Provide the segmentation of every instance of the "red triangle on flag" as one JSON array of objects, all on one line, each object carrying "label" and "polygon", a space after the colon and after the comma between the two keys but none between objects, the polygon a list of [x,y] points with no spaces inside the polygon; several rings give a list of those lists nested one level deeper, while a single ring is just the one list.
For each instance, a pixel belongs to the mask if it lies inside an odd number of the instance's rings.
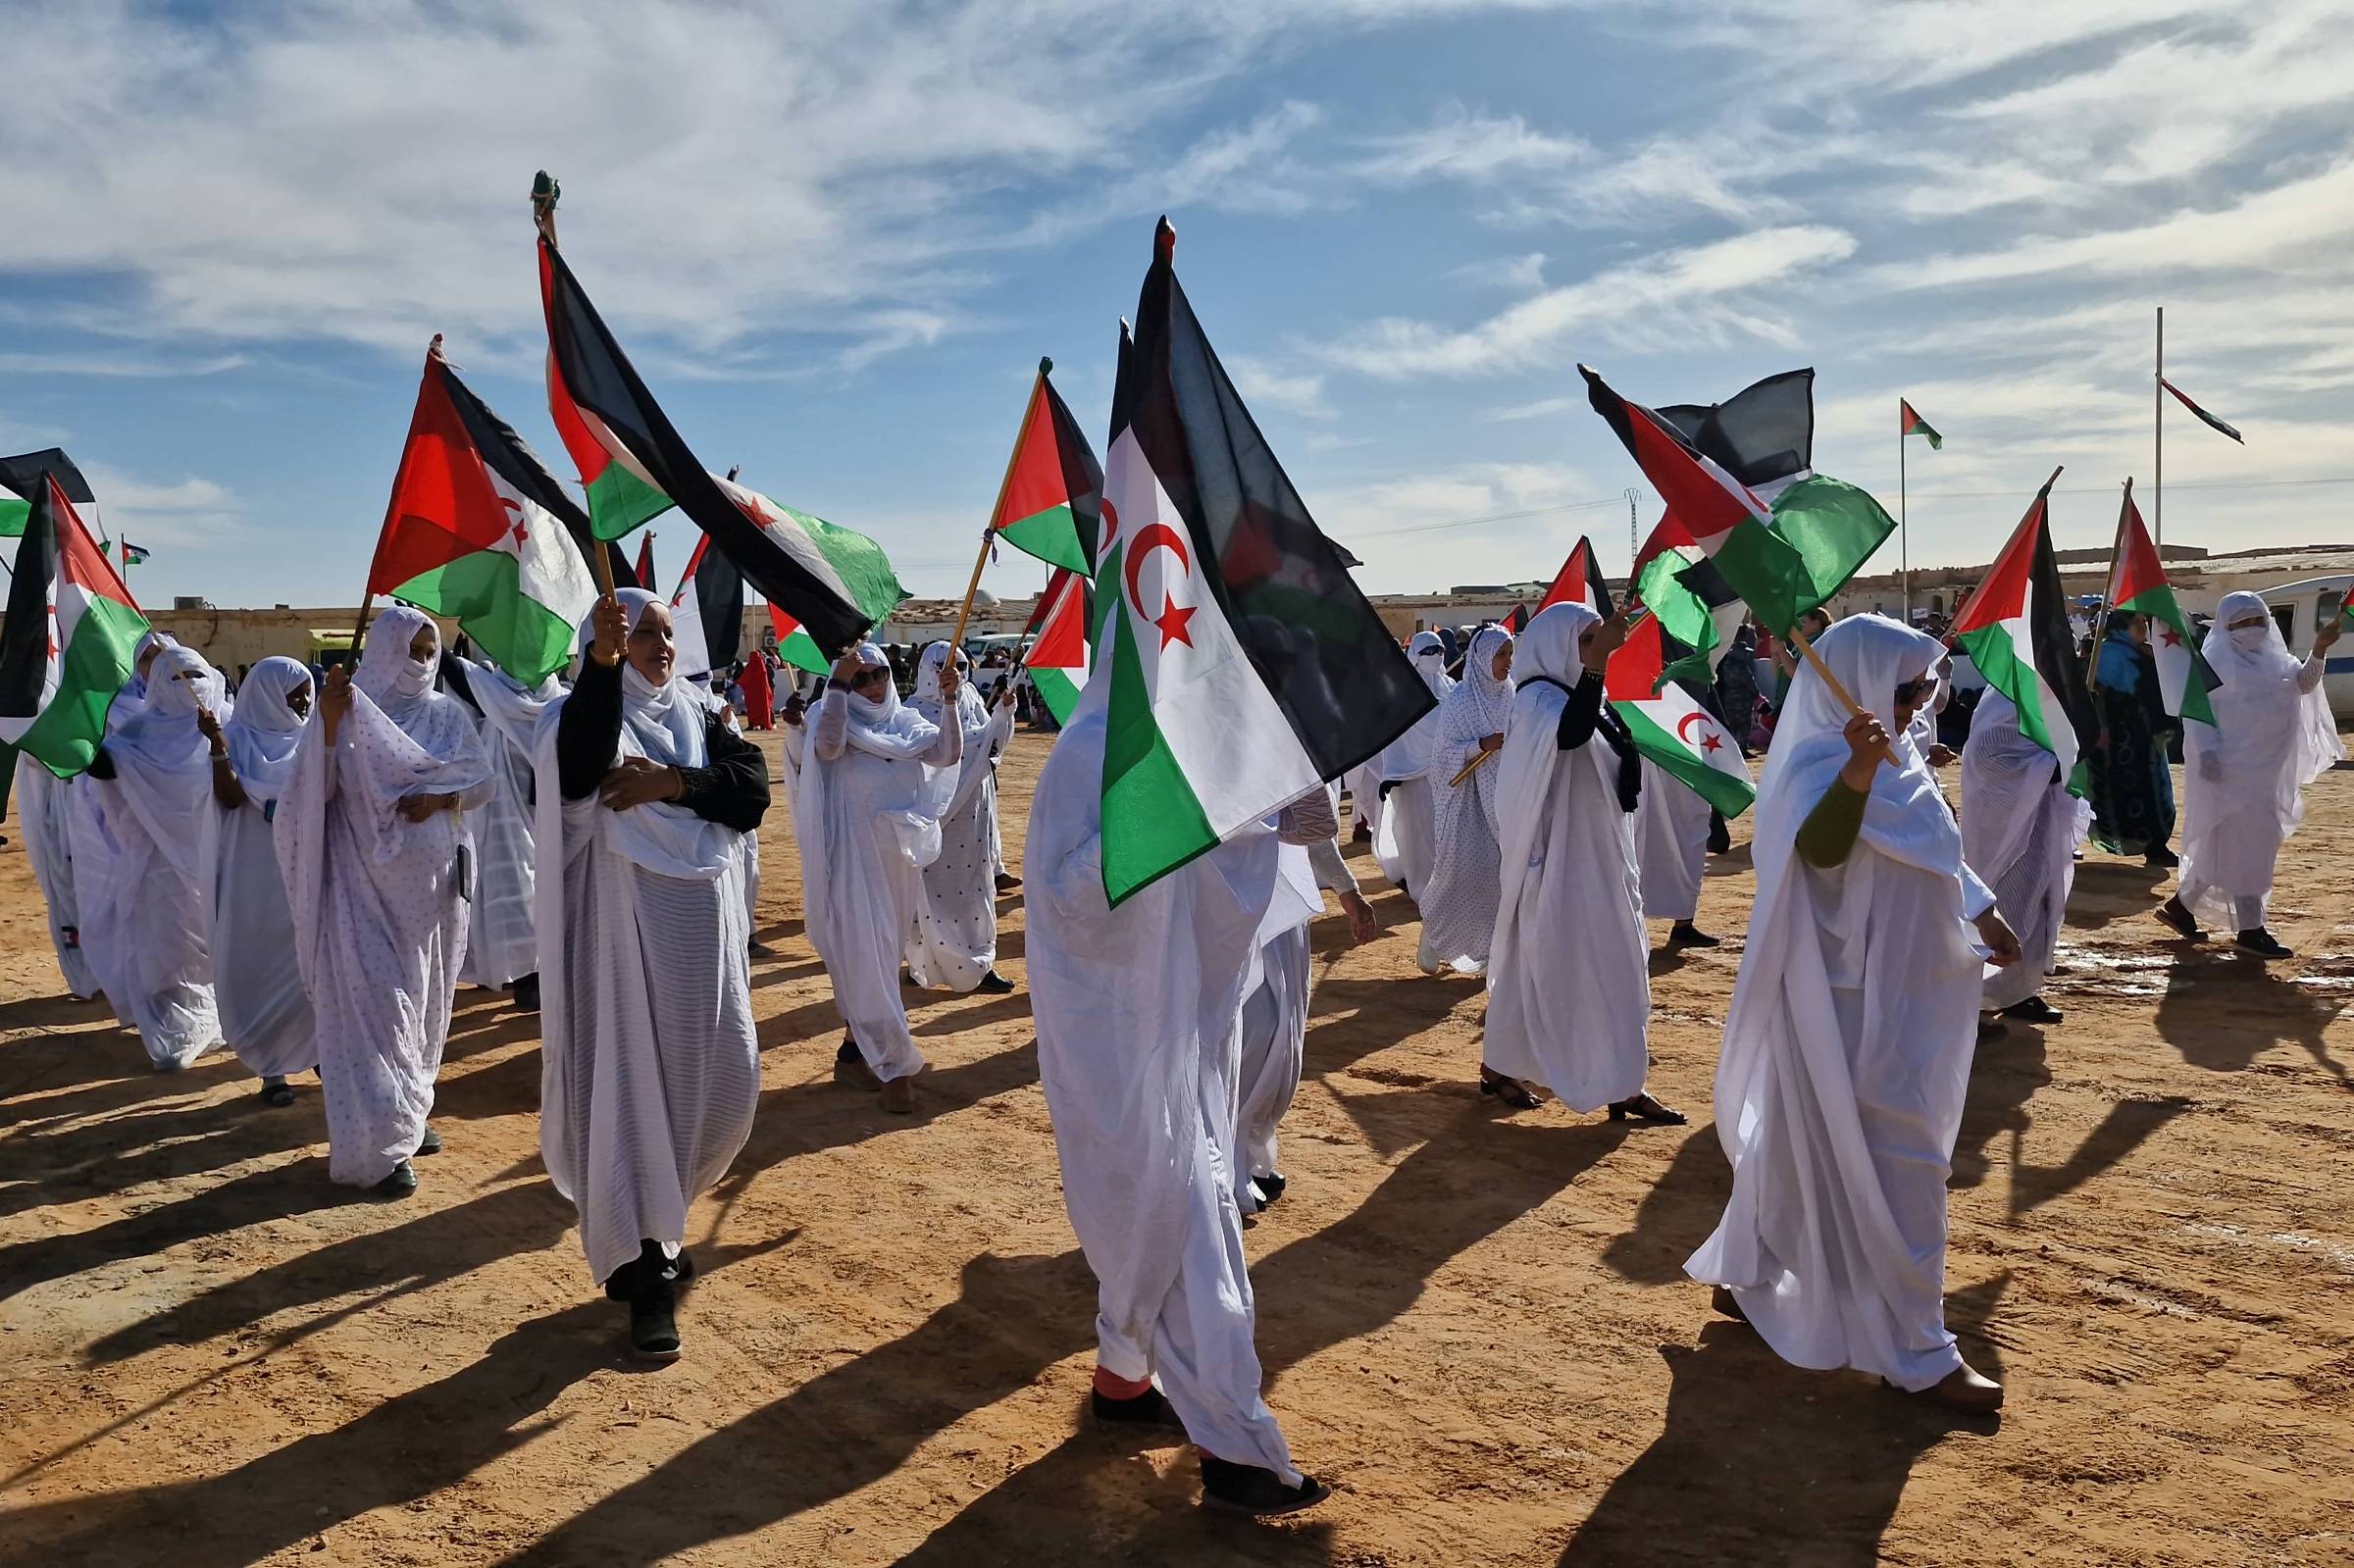
[{"label": "red triangle on flag", "polygon": [[56,530],[59,580],[76,585],[92,594],[119,602],[136,611],[140,610],[106,552],[99,546],[53,477],[45,477]]},{"label": "red triangle on flag", "polygon": [[1981,582],[1957,613],[1949,632],[1949,640],[1958,640],[1970,632],[2021,617],[2026,611],[2038,539],[2047,522],[2050,481],[2046,481]]},{"label": "red triangle on flag", "polygon": [[2123,503],[2124,511],[2118,548],[2106,600],[2112,607],[2124,604],[2153,589],[2168,585],[2162,562],[2128,490]]},{"label": "red triangle on flag", "polygon": [[1580,604],[1600,615],[1610,615],[1612,606],[1589,540],[1582,535],[1535,611],[1539,614],[1561,602]]},{"label": "red triangle on flag", "polygon": [[1605,670],[1605,698],[1612,702],[1647,702],[1656,697],[1664,667],[1664,650],[1660,620],[1654,615],[1645,615],[1637,621],[1618,649],[1611,655]]}]

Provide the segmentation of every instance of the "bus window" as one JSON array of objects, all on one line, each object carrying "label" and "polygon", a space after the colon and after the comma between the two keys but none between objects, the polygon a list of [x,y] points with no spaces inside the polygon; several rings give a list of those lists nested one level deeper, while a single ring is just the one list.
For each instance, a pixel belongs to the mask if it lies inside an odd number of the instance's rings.
[{"label": "bus window", "polygon": [[2272,606],[2272,615],[2278,625],[2285,645],[2292,649],[2296,646],[2294,637],[2295,604]]}]

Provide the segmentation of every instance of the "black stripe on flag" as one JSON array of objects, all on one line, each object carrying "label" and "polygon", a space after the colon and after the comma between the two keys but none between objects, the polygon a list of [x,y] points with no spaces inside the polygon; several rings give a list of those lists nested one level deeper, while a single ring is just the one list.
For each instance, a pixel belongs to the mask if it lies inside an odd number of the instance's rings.
[{"label": "black stripe on flag", "polygon": [[1323,780],[1333,780],[1379,752],[1436,704],[1422,681],[1351,577],[1336,546],[1321,533],[1219,362],[1174,275],[1168,245],[1159,245],[1141,291],[1133,350],[1124,359],[1112,425],[1113,441],[1129,430],[1189,530],[1207,582],[1244,650]]},{"label": "black stripe on flag", "polygon": [[[560,521],[593,573],[596,544],[588,513],[571,498],[560,481],[542,464],[524,439],[468,387],[445,361],[435,358],[432,362],[451,406],[465,430],[479,459],[518,492],[525,495]],[[604,545],[618,584],[634,582],[634,574],[616,542]]]},{"label": "black stripe on flag", "polygon": [[67,499],[79,508],[96,504],[94,494],[78,469],[61,448],[52,448],[0,459],[0,485],[28,503],[37,503],[43,498],[45,479],[54,477]]},{"label": "black stripe on flag", "polygon": [[0,631],[0,717],[30,720],[40,713],[50,663],[50,610],[58,558],[58,527],[47,482],[33,484],[25,531],[19,542],[7,600],[5,629]]},{"label": "black stripe on flag", "polygon": [[2051,538],[2047,481],[2037,503],[2040,515],[2030,570],[2028,619],[2034,665],[2046,687],[2057,695],[2065,715],[2046,715],[2049,724],[2064,716],[2076,736],[2079,758],[2089,758],[2099,736],[2099,720],[2076,653],[2074,633],[2068,615],[2068,602]]},{"label": "black stripe on flag", "polygon": [[745,608],[744,575],[721,552],[714,549],[699,550],[688,593],[676,608],[680,616],[691,614],[699,619],[703,646],[713,671],[730,672],[738,656]]},{"label": "black stripe on flag", "polygon": [[1807,368],[1766,377],[1720,404],[1662,406],[1652,411],[1695,447],[1754,490],[1811,471],[1815,413],[1812,392],[1815,371]]},{"label": "black stripe on flag", "polygon": [[872,620],[775,541],[731,499],[685,443],[644,385],[558,252],[541,237],[541,256],[551,270],[548,329],[550,341],[565,387],[577,405],[596,415],[678,509],[697,525],[763,596],[799,622],[828,658],[837,657],[869,630]]}]

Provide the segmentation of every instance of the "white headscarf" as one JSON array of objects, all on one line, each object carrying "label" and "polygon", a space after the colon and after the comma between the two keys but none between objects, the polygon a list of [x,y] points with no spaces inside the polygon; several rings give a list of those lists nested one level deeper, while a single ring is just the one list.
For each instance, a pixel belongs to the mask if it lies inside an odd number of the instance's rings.
[{"label": "white headscarf", "polygon": [[[960,683],[954,705],[955,722],[961,733],[964,745],[955,790],[942,816],[953,817],[969,803],[992,768],[990,733],[997,721],[993,710],[969,678]],[[944,640],[929,643],[920,654],[910,707],[938,728],[947,723],[947,706],[941,694],[941,673],[950,650]],[[966,663],[959,655],[960,673]]]},{"label": "white headscarf", "polygon": [[195,879],[199,852],[197,810],[210,782],[209,745],[195,725],[199,708],[221,714],[227,709],[220,674],[198,655],[177,644],[165,644],[150,668],[145,699],[105,741],[105,750],[115,766],[120,794],[157,848],[182,876]]},{"label": "white headscarf", "polygon": [[305,719],[291,708],[286,698],[313,683],[308,667],[290,657],[273,656],[253,665],[241,684],[232,714],[223,728],[224,742],[234,772],[248,797],[265,802],[278,799],[290,780]]},{"label": "white headscarf", "polygon": [[[625,745],[636,753],[666,766],[700,767],[707,766],[706,732],[711,712],[706,693],[697,693],[687,681],[676,675],[660,687],[651,683],[625,656],[621,669]],[[621,589],[616,595],[626,612],[628,631],[634,634],[650,606],[667,602],[642,589]]]},{"label": "white headscarf", "polygon": [[[441,695],[434,689],[440,645],[438,625],[432,617],[408,605],[395,605],[381,614],[368,629],[364,649],[352,676],[353,683],[396,724],[407,731],[413,717]],[[435,650],[422,662],[413,657],[411,651],[417,632],[432,631]]]},{"label": "white headscarf", "polygon": [[[854,683],[841,685],[846,701],[847,724],[844,742],[850,747],[891,759],[914,759],[930,749],[939,736],[939,727],[899,700],[895,683],[886,683],[882,699],[862,697]],[[868,641],[857,646],[854,655],[861,669],[890,669],[889,659],[878,645]]]},{"label": "white headscarf", "polygon": [[1442,732],[1440,715],[1457,683],[1446,673],[1445,644],[1435,632],[1416,632],[1407,648],[1410,663],[1440,705],[1426,714],[1386,749],[1379,759],[1380,776],[1385,782],[1401,783],[1421,777],[1430,767],[1432,749]]},{"label": "white headscarf", "polygon": [[[1513,677],[1497,678],[1493,670],[1496,654],[1515,641],[1511,632],[1500,625],[1481,630],[1472,638],[1461,677],[1435,712],[1431,743],[1445,756],[1454,747],[1474,744],[1488,735],[1504,733],[1511,710],[1515,687]],[[1494,820],[1496,774],[1493,764],[1478,769],[1462,786],[1475,789],[1491,824]],[[1444,787],[1447,780],[1434,781]]]},{"label": "white headscarf", "polygon": [[[2216,723],[2185,726],[2189,789],[2203,794],[2213,787],[2226,811],[2252,800],[2269,798],[2284,837],[2303,820],[2302,787],[2345,755],[2323,688],[2300,692],[2297,683],[2303,664],[2291,654],[2263,597],[2247,590],[2225,594],[2201,650],[2222,683],[2210,695]],[[2201,758],[2211,753],[2222,763],[2222,779],[2208,782]],[[2232,632],[2230,622],[2262,615],[2263,626]]]}]

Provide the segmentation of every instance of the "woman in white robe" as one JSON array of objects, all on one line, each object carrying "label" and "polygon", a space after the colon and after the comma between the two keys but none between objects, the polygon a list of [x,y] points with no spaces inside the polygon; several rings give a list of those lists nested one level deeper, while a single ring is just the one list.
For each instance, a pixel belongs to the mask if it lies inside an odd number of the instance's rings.
[{"label": "woman in white robe", "polygon": [[54,953],[69,993],[79,1001],[99,995],[101,986],[82,946],[74,870],[72,832],[74,781],[61,779],[29,754],[19,752],[16,763],[15,799],[26,841],[26,856],[45,903]]},{"label": "woman in white robe", "polygon": [[1608,1107],[1611,1119],[1682,1126],[1688,1118],[1647,1094],[1648,953],[1634,826],[1647,785],[1632,739],[1604,698],[1603,666],[1626,633],[1623,618],[1603,619],[1587,606],[1562,602],[1542,611],[1524,628],[1515,656],[1515,689],[1502,754],[1496,763],[1503,884],[1488,986],[1480,1089],[1518,1109],[1535,1104],[1525,1086],[1539,1084],[1580,1113]]},{"label": "woman in white robe", "polygon": [[427,1124],[465,951],[473,850],[463,815],[490,793],[490,764],[470,709],[435,687],[440,636],[433,619],[408,606],[394,606],[371,626],[356,674],[344,665],[330,673],[297,749],[293,778],[276,815],[276,844],[295,921],[299,969],[317,1020],[332,1180],[395,1199],[416,1190],[412,1157],[441,1147]]},{"label": "woman in white robe", "polygon": [[1274,831],[1251,830],[1140,889],[1113,910],[1106,905],[1101,870],[1100,790],[1108,681],[1092,682],[1042,769],[1026,839],[1028,972],[1037,1025],[1040,1074],[1054,1131],[1070,1221],[1099,1283],[1098,1358],[1090,1408],[1099,1420],[1164,1425],[1174,1420],[1201,1452],[1205,1497],[1222,1506],[1259,1514],[1289,1512],[1320,1500],[1328,1489],[1301,1472],[1261,1392],[1252,1294],[1230,1163],[1220,1141],[1233,1115],[1241,1009],[1249,963],[1276,890],[1279,845]]},{"label": "woman in white robe", "polygon": [[1876,615],[1842,619],[1816,645],[1824,663],[1868,713],[1851,717],[1810,664],[1795,677],[1761,781],[1753,841],[1758,892],[1715,1082],[1715,1121],[1734,1178],[1721,1225],[1686,1264],[1692,1278],[1718,1286],[1717,1309],[1748,1321],[1786,1362],[1813,1369],[1858,1368],[1969,1412],[1998,1408],[2003,1391],[1968,1367],[1943,1319],[1946,1184],[1974,1050],[1983,960],[2016,962],[2019,944],[1964,857],[1960,831],[1907,728],[1930,695],[1936,640]]},{"label": "woman in white robe", "polygon": [[205,816],[200,854],[222,1034],[246,1067],[264,1080],[259,1095],[267,1105],[289,1106],[295,1097],[286,1078],[319,1065],[315,1017],[301,979],[291,911],[275,847],[276,811],[293,777],[295,756],[314,698],[309,668],[288,657],[270,657],[248,670],[227,724],[207,713],[200,722],[211,751],[211,804]]},{"label": "woman in white robe", "polygon": [[1718,938],[1701,932],[1694,923],[1705,879],[1706,852],[1711,829],[1712,806],[1703,796],[1647,758],[1642,761],[1641,804],[1634,818],[1644,918],[1669,920],[1668,948],[1718,946]]},{"label": "woman in white robe", "polygon": [[1500,626],[1487,628],[1473,635],[1460,680],[1432,717],[1436,722],[1426,780],[1433,803],[1433,864],[1418,901],[1423,922],[1418,960],[1424,973],[1481,974],[1488,960],[1501,890],[1496,803],[1498,771],[1495,762],[1484,763],[1459,783],[1451,783],[1475,757],[1501,747],[1512,698],[1513,634]]},{"label": "woman in white robe", "polygon": [[[952,794],[940,820],[941,852],[921,873],[921,894],[905,945],[905,959],[912,984],[921,988],[996,994],[1011,993],[1015,986],[995,970],[997,939],[997,811],[996,761],[1010,741],[1012,731],[1012,686],[1000,680],[995,699],[986,699],[973,684],[960,683],[952,702],[943,696],[941,675],[950,652],[947,642],[934,641],[920,655],[910,706],[935,727],[959,730],[962,751]],[[961,676],[966,662],[960,653],[956,665]]]},{"label": "woman in white robe", "polygon": [[805,933],[824,964],[848,1032],[836,1063],[863,1086],[879,1089],[886,1112],[912,1113],[912,1079],[926,1064],[908,1028],[899,981],[903,944],[922,894],[921,873],[941,852],[941,819],[954,790],[962,754],[959,729],[938,727],[898,701],[888,659],[877,645],[865,642],[838,661],[824,699],[810,716],[794,802],[794,828],[803,865]]},{"label": "woman in white robe", "polygon": [[528,1012],[539,1006],[537,941],[535,927],[535,795],[533,752],[539,716],[564,690],[552,676],[530,689],[500,669],[455,657],[480,718],[494,786],[489,799],[467,814],[477,858],[477,885],[469,905],[469,937],[463,982],[512,993],[517,1005]]},{"label": "woman in white robe", "polygon": [[770,802],[763,757],[709,707],[707,690],[677,677],[669,607],[652,594],[628,588],[591,612],[592,649],[571,693],[550,703],[540,717],[535,756],[540,860],[536,883],[542,974],[542,1155],[556,1188],[576,1204],[589,1272],[611,1298],[630,1303],[632,1347],[648,1360],[680,1355],[673,1290],[693,1272],[682,1248],[689,1205],[724,1174],[749,1136],[761,1082],[752,1017],[744,900],[745,846]]},{"label": "woman in white robe", "polygon": [[226,703],[220,676],[200,656],[176,644],[164,647],[150,666],[144,699],[106,738],[89,771],[107,849],[100,896],[81,903],[82,928],[114,966],[109,997],[138,1032],[153,1065],[160,1071],[179,1071],[221,1042],[199,860],[200,818],[210,785],[208,745],[197,725],[200,709],[219,709]]},{"label": "woman in white robe", "polygon": [[[1280,1168],[1277,1128],[1296,1097],[1303,1074],[1310,989],[1310,922],[1323,913],[1322,890],[1332,890],[1350,921],[1352,943],[1371,941],[1379,933],[1378,916],[1362,895],[1340,848],[1338,803],[1328,786],[1285,807],[1276,821],[1282,860],[1279,890],[1263,923],[1242,1008],[1233,1167],[1238,1202],[1246,1213],[1261,1212],[1285,1193],[1289,1181]],[[1289,911],[1297,900],[1297,920]]]},{"label": "woman in white robe", "polygon": [[[1415,900],[1424,892],[1433,860],[1435,792],[1446,781],[1430,778],[1441,721],[1436,707],[1381,753],[1378,789],[1383,792],[1374,839],[1374,854],[1386,877]],[[1408,659],[1441,705],[1457,683],[1447,675],[1445,644],[1435,632],[1417,632],[1408,643]]]},{"label": "woman in white robe", "polygon": [[[106,940],[104,911],[112,906],[121,847],[106,824],[111,787],[85,771],[69,782],[66,817],[78,947],[91,978],[126,1030],[137,1027],[127,1000],[128,978],[117,970],[118,961],[125,956]],[[152,630],[142,635],[134,649],[132,673],[110,704],[104,733],[114,734],[145,706],[148,675],[164,648],[178,646],[172,636]],[[82,916],[97,913],[96,922]]]},{"label": "woman in white robe", "polygon": [[2089,807],[2068,792],[2055,754],[2021,733],[2015,704],[1991,686],[1980,695],[1961,760],[1961,820],[1966,859],[1975,874],[1994,890],[2000,911],[2020,938],[2022,960],[1985,976],[1982,1006],[2038,1025],[2058,1024],[2064,1016],[2041,997],[2040,990],[2051,970],[2073,884],[2075,852],[2089,827]]},{"label": "woman in white robe", "polygon": [[2340,635],[2341,618],[2332,615],[2317,632],[2312,655],[2301,662],[2291,655],[2262,596],[2242,590],[2225,595],[2201,650],[2222,683],[2210,695],[2215,725],[2185,725],[2185,819],[2178,893],[2158,911],[2160,918],[2187,938],[2202,936],[2199,916],[2230,922],[2240,950],[2268,960],[2293,956],[2268,930],[2266,913],[2280,846],[2303,821],[2302,788],[2345,755],[2322,686],[2326,657]]}]

